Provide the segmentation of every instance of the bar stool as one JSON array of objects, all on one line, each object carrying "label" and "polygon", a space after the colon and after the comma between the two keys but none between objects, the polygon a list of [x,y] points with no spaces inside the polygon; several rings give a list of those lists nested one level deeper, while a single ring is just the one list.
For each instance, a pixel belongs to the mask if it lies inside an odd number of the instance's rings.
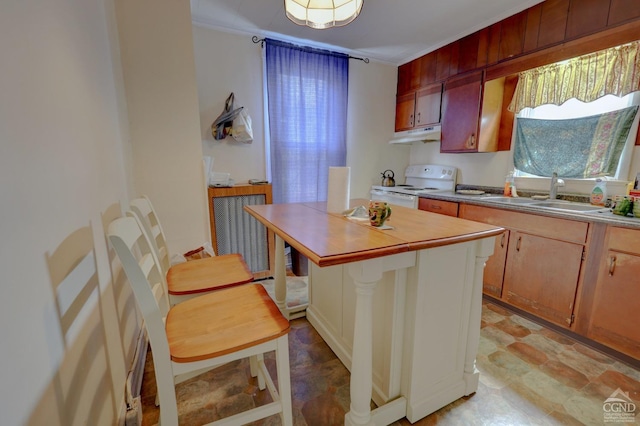
[{"label": "bar stool", "polygon": [[[108,237],[122,264],[144,319],[144,325],[148,334],[153,356],[160,408],[160,420],[163,425],[178,425],[178,415],[175,384],[222,364],[248,357],[258,359],[257,375],[260,388],[267,387],[273,402],[217,421],[210,424],[245,424],[280,413],[283,425],[292,425],[292,413],[288,347],[289,324],[261,285],[251,284],[224,289],[194,298],[171,307],[162,281],[162,271],[150,241],[134,218],[124,217],[114,220],[108,227]],[[263,353],[275,351],[276,370],[278,381],[277,390],[263,360]]]},{"label": "bar stool", "polygon": [[248,283],[253,281],[253,275],[241,254],[229,254],[185,262],[171,266],[169,253],[164,232],[154,208],[148,197],[144,196],[130,201],[130,210],[127,215],[136,218],[140,227],[144,230],[159,261],[171,305],[211,291]]}]

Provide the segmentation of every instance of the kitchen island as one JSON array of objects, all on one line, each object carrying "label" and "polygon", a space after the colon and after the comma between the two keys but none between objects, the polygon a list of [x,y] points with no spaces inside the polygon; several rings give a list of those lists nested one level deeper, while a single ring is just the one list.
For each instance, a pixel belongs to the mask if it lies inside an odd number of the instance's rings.
[{"label": "kitchen island", "polygon": [[[285,241],[311,261],[309,320],[351,372],[351,406],[344,419],[347,425],[384,425],[405,417],[414,422],[458,398],[476,391],[479,382],[475,362],[479,339],[483,270],[485,261],[493,252],[494,238],[504,230],[498,227],[397,206],[388,222],[392,229],[373,228],[367,222],[357,221],[326,212],[326,202],[245,206],[245,210],[276,234],[276,301],[283,312],[287,314],[284,302],[286,296],[284,246]],[[366,205],[368,200],[352,200],[351,206]],[[371,397],[379,408],[370,410]]]}]

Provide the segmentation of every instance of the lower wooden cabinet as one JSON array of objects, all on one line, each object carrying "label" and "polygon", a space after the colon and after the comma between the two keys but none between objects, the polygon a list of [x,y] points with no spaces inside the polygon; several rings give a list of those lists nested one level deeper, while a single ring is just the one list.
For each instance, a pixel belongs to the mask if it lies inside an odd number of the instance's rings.
[{"label": "lower wooden cabinet", "polygon": [[484,292],[492,296],[555,324],[570,328],[572,324],[577,290],[581,273],[588,229],[587,223],[477,206],[462,204],[459,210],[459,217],[503,227],[508,229],[503,238],[497,238],[494,254],[487,263],[484,274]]},{"label": "lower wooden cabinet", "polygon": [[[604,245],[589,246],[588,241],[594,238],[589,223],[440,200],[420,198],[419,209],[503,227],[506,231],[496,238],[493,255],[486,262],[483,278],[483,293],[571,331],[640,361],[640,268],[640,230],[610,226],[600,232],[604,237]],[[582,298],[590,299],[586,306],[582,303],[580,309],[580,326],[575,328],[574,317],[580,299],[578,291],[583,293]],[[589,248],[589,259],[600,260],[600,265],[588,274],[585,259]],[[589,285],[580,285],[585,274],[591,276]]]},{"label": "lower wooden cabinet", "polygon": [[627,229],[610,226],[607,231],[604,249],[595,290],[587,337],[606,345],[640,360],[640,230]]},{"label": "lower wooden cabinet", "polygon": [[506,260],[502,298],[511,304],[556,324],[568,327],[572,324],[574,305],[582,261],[583,245],[541,237],[517,231],[513,231],[510,238]]},{"label": "lower wooden cabinet", "polygon": [[502,297],[503,283],[504,277],[507,251],[510,233],[510,230],[505,230],[502,235],[496,238],[493,255],[488,259],[485,265],[483,284],[483,292],[498,299]]},{"label": "lower wooden cabinet", "polygon": [[459,216],[458,215],[458,203],[446,201],[430,199],[420,198],[418,204],[418,209],[421,210],[437,213],[455,217]]}]

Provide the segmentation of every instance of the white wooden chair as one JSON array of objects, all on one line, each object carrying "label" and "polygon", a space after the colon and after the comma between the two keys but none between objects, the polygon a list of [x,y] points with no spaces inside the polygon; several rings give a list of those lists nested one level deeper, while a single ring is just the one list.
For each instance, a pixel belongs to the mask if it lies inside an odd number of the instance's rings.
[{"label": "white wooden chair", "polygon": [[[162,282],[161,269],[148,239],[134,218],[126,217],[114,220],[108,227],[108,237],[120,259],[142,314],[152,350],[160,407],[160,419],[163,426],[179,424],[175,390],[175,384],[222,364],[247,357],[257,358],[259,384],[265,383],[274,402],[210,423],[214,425],[230,425],[245,424],[280,413],[283,425],[292,425],[291,398],[288,346],[289,324],[261,285],[252,284],[225,289],[190,299],[171,308]],[[263,353],[275,351],[276,370],[278,379],[277,390],[262,359]]]},{"label": "white wooden chair", "polygon": [[170,302],[172,305],[199,295],[224,288],[248,283],[253,281],[253,276],[248,266],[240,254],[230,254],[195,260],[170,266],[170,256],[161,224],[151,202],[144,196],[130,201],[130,210],[127,215],[136,218],[149,239],[152,247],[155,251],[161,267]]}]

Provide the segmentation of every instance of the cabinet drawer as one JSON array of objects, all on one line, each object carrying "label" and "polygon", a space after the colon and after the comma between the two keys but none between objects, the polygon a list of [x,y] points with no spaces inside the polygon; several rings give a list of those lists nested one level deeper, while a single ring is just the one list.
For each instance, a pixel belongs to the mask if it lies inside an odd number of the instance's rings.
[{"label": "cabinet drawer", "polygon": [[609,227],[608,245],[610,249],[618,251],[631,253],[640,255],[640,231],[629,229],[613,227]]},{"label": "cabinet drawer", "polygon": [[520,230],[520,231],[558,240],[562,240],[579,244],[585,244],[586,242],[588,227],[588,223],[564,219],[540,216],[534,214],[520,213],[511,211],[465,204],[460,205],[459,217],[511,229]]},{"label": "cabinet drawer", "polygon": [[442,214],[450,216],[457,217],[458,215],[458,203],[445,201],[422,198],[419,199],[418,208],[422,210]]}]

